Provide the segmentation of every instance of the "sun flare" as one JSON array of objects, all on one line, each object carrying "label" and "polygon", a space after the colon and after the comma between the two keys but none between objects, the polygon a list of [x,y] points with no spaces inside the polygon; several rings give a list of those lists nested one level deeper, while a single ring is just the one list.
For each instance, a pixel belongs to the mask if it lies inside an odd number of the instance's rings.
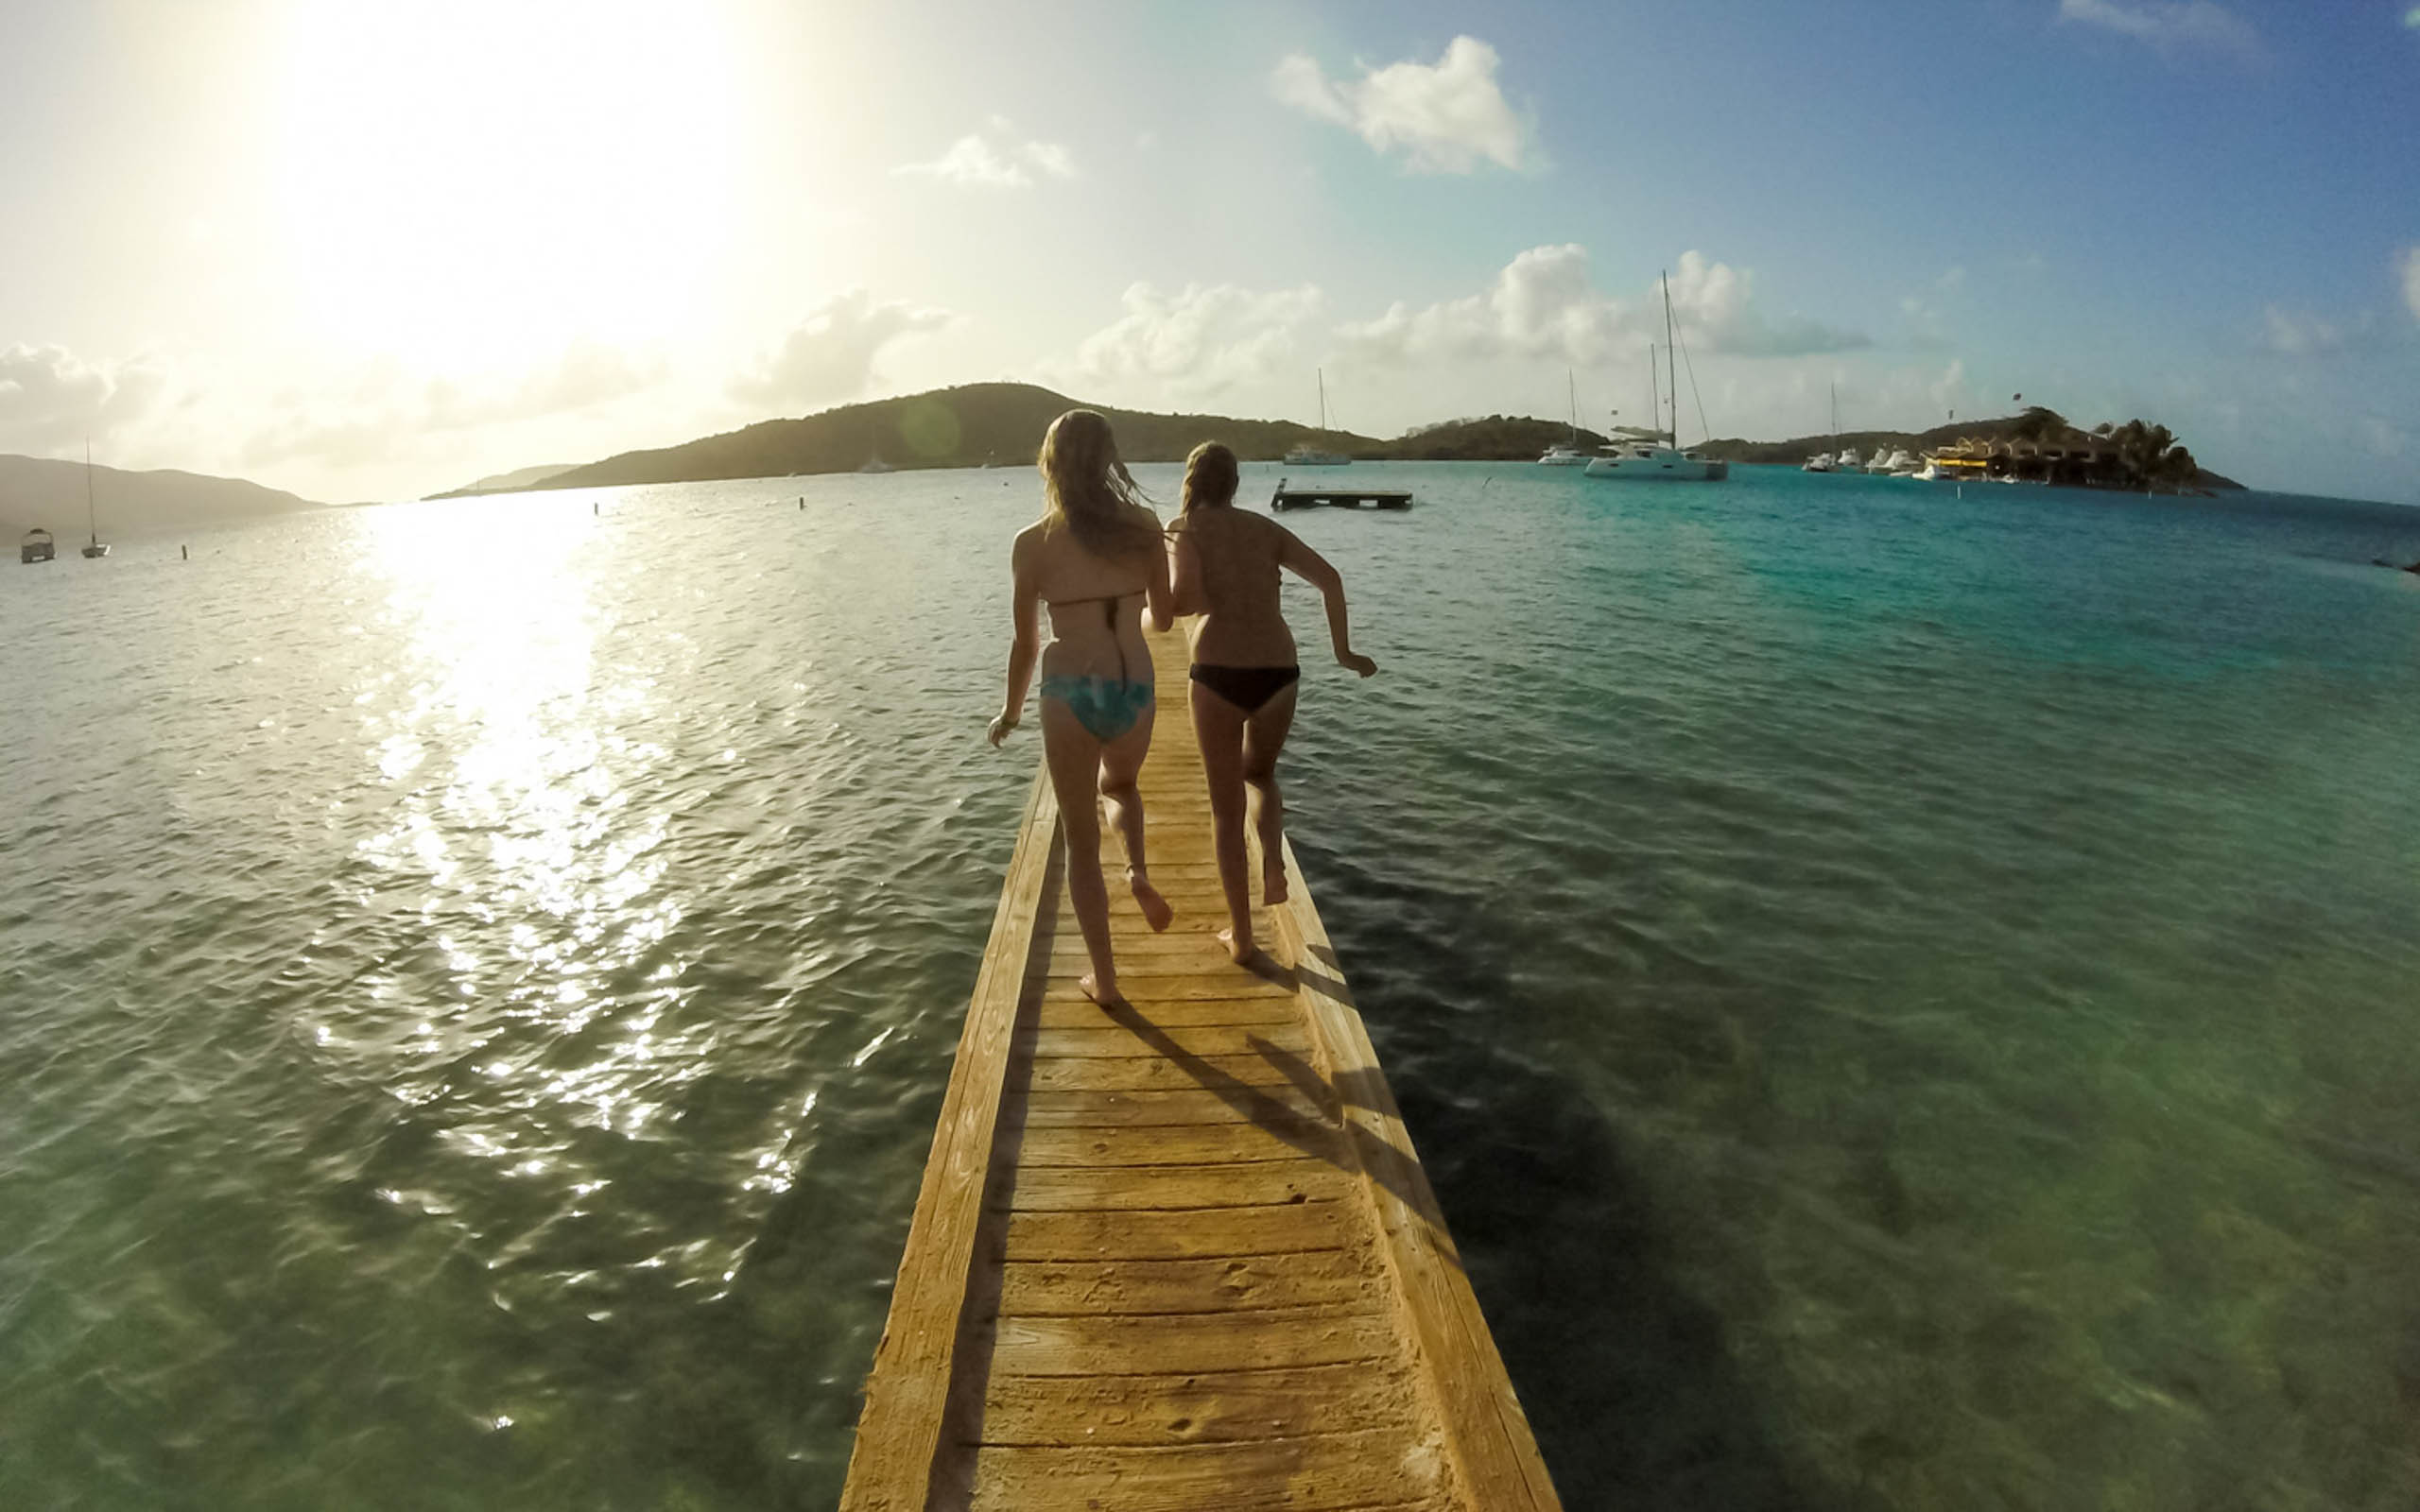
[{"label": "sun flare", "polygon": [[690,318],[716,264],[742,164],[735,145],[734,51],[713,8],[640,0],[558,0],[535,4],[433,0],[418,5],[336,4],[301,7],[292,14],[283,61],[280,194],[295,295],[320,339],[471,374],[527,369],[581,339],[641,343],[678,332]]}]

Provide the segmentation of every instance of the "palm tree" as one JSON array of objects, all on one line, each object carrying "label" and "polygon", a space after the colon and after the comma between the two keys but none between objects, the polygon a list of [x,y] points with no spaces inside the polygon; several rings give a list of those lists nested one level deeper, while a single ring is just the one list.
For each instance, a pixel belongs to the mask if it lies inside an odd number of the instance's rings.
[{"label": "palm tree", "polygon": [[2109,434],[2132,487],[2149,489],[2162,485],[2178,490],[2189,486],[2200,471],[2188,449],[2178,443],[2172,432],[2163,424],[2147,425],[2139,420],[2131,420]]}]

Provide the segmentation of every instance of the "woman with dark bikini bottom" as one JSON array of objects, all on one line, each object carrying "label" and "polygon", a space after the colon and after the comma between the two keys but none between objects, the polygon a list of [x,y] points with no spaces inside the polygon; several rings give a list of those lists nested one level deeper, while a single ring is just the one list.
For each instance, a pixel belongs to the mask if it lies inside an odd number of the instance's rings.
[{"label": "woman with dark bikini bottom", "polygon": [[1248,816],[1261,848],[1263,902],[1271,905],[1287,900],[1282,802],[1274,769],[1294,715],[1299,674],[1295,643],[1279,607],[1280,568],[1291,570],[1322,592],[1335,660],[1367,679],[1377,663],[1352,651],[1342,579],[1332,566],[1277,522],[1235,508],[1238,463],[1229,447],[1214,441],[1196,447],[1188,458],[1172,552],[1176,613],[1199,615],[1191,636],[1190,709],[1204,765],[1213,818],[1215,850],[1231,926],[1219,934],[1235,962],[1247,963],[1255,953],[1245,837]]},{"label": "woman with dark bikini bottom", "polygon": [[[995,747],[1016,725],[1038,661],[1045,758],[1058,801],[1067,851],[1066,888],[1093,971],[1079,979],[1080,990],[1104,1007],[1121,1001],[1110,940],[1107,893],[1099,864],[1103,806],[1127,855],[1127,884],[1150,929],[1166,930],[1172,910],[1150,883],[1146,863],[1144,811],[1135,780],[1149,749],[1155,710],[1153,664],[1141,627],[1164,630],[1171,621],[1168,564],[1160,526],[1121,461],[1107,419],[1095,411],[1074,409],[1051,423],[1037,459],[1046,495],[1045,516],[1017,536],[1012,552],[1012,636],[1004,702],[989,731]],[[1040,610],[1048,608],[1053,639],[1046,648],[1039,642]]]}]

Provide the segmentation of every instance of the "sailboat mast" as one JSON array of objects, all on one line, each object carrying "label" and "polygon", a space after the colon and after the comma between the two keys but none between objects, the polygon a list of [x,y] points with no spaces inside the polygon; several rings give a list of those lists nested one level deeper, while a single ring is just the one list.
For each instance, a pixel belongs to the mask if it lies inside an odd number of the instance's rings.
[{"label": "sailboat mast", "polygon": [[1651,430],[1660,430],[1660,414],[1662,405],[1661,382],[1657,367],[1656,348],[1651,340],[1650,352],[1651,361]]},{"label": "sailboat mast", "polygon": [[1670,417],[1670,430],[1668,438],[1668,444],[1678,449],[1677,422],[1677,350],[1673,337],[1673,326],[1668,286],[1668,271],[1662,276],[1664,304],[1667,320],[1667,351],[1675,352],[1676,360],[1667,365],[1667,378],[1670,390],[1669,413]]},{"label": "sailboat mast", "polygon": [[1577,427],[1576,422],[1576,379],[1572,369],[1567,369],[1567,401],[1569,416],[1569,425],[1566,445],[1576,445]]},{"label": "sailboat mast", "polygon": [[88,503],[88,523],[89,543],[97,546],[96,514],[94,500],[89,438],[85,445],[86,476]]},{"label": "sailboat mast", "polygon": [[1323,369],[1314,369],[1318,381],[1319,400],[1320,429],[1323,434],[1327,429],[1327,420],[1324,400]]}]

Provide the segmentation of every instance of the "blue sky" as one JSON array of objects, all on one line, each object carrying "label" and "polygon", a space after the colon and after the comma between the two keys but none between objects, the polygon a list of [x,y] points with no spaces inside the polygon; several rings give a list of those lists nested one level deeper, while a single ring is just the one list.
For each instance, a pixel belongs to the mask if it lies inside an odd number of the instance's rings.
[{"label": "blue sky", "polygon": [[1975,0],[1966,4],[1601,6],[791,6],[769,0],[436,0],[404,9],[340,0],[112,0],[84,8],[0,2],[0,450],[75,455],[249,475],[321,499],[405,496],[533,462],[572,461],[864,398],[979,378],[1023,377],[1103,404],[1309,418],[1320,368],[1340,422],[1374,435],[1472,412],[1561,413],[1569,370],[1586,421],[1643,418],[1654,277],[1668,267],[1713,433],[1772,438],[1821,429],[1836,385],[1844,426],[1917,426],[2039,400],[2081,420],[2165,420],[2212,466],[2256,485],[2420,502],[2420,25],[2410,4],[2273,5],[2254,0]]}]

